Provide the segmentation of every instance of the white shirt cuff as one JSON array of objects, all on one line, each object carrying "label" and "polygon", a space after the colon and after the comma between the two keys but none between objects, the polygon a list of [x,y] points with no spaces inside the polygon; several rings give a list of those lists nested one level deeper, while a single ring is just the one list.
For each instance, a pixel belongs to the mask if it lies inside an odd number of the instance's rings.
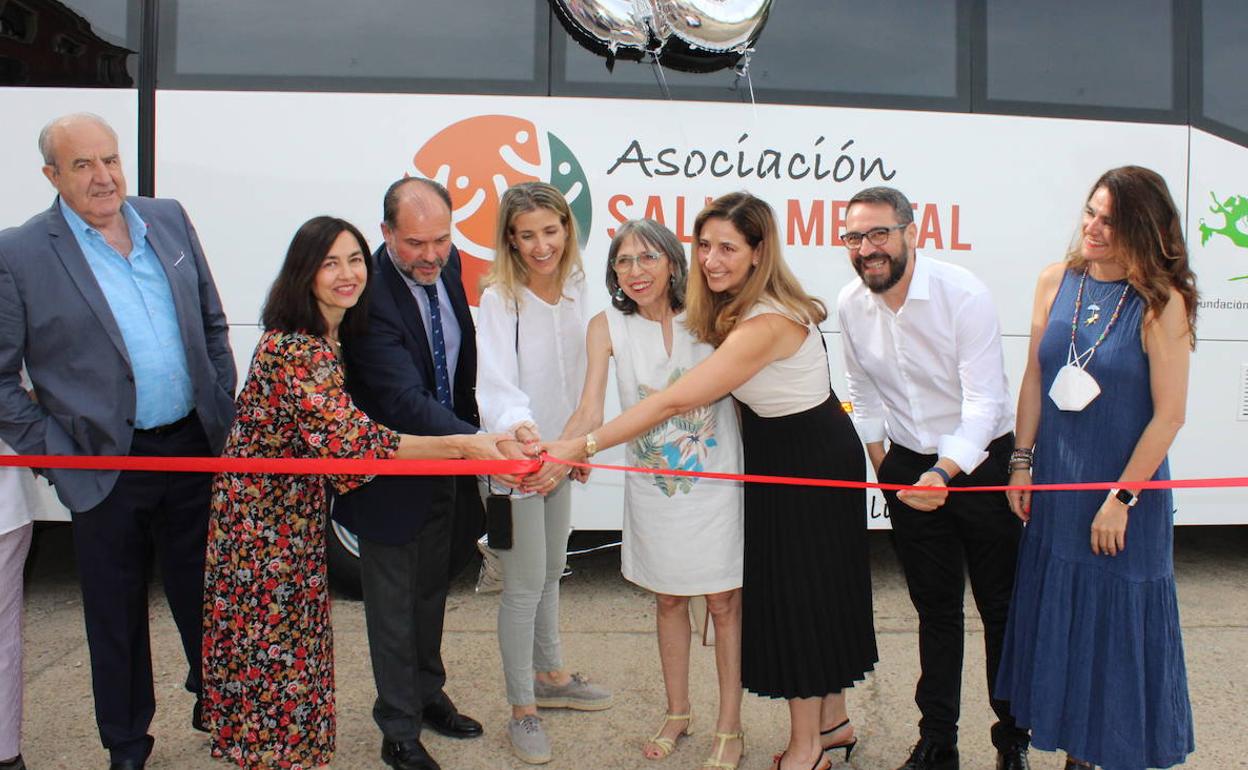
[{"label": "white shirt cuff", "polygon": [[865,443],[873,443],[882,442],[886,439],[885,427],[883,418],[855,418],[854,421],[860,440]]},{"label": "white shirt cuff", "polygon": [[938,442],[938,455],[953,460],[964,473],[968,474],[972,472],[988,457],[988,453],[984,448],[978,447],[962,438],[954,435],[943,435]]}]

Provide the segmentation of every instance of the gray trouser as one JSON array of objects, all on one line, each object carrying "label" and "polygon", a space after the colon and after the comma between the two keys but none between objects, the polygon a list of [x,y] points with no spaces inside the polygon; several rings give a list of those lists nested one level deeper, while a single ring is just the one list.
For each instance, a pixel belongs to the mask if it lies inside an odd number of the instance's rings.
[{"label": "gray trouser", "polygon": [[20,753],[20,737],[23,685],[22,650],[23,570],[32,537],[33,525],[28,523],[9,532],[0,535],[0,760],[6,760]]},{"label": "gray trouser", "polygon": [[535,671],[554,671],[562,668],[558,623],[559,583],[566,561],[566,549],[570,526],[570,483],[566,481],[547,497],[536,496],[512,500],[513,548],[497,552],[502,563],[504,584],[498,618],[498,634],[509,704],[520,706],[535,704],[533,681]]}]

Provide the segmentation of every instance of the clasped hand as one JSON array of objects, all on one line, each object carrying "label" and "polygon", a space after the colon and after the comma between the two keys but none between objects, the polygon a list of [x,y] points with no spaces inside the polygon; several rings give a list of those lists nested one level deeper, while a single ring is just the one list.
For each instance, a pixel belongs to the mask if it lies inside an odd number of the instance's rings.
[{"label": "clasped hand", "polygon": [[[556,462],[544,462],[536,472],[520,475],[499,475],[494,477],[495,483],[525,493],[536,493],[545,496],[556,490],[561,480],[566,477],[585,483],[589,476],[589,469],[574,468]],[[554,441],[543,444],[536,435],[531,435],[532,440],[508,442],[510,446],[499,445],[507,459],[533,459],[541,457],[544,452],[558,458],[579,461],[584,457],[574,457],[572,452],[568,452],[565,445],[575,445],[575,441]],[[564,454],[559,453],[558,449],[563,449]],[[527,435],[523,438],[531,438]]]}]

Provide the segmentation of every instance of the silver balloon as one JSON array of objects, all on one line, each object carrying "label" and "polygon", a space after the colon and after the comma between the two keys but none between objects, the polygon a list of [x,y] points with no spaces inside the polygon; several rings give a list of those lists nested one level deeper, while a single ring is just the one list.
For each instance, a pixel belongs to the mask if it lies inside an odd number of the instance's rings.
[{"label": "silver balloon", "polygon": [[548,0],[568,32],[585,47],[606,57],[609,69],[617,57],[640,59],[647,53],[664,66],[695,72],[707,72],[738,64],[760,35],[773,0]]},{"label": "silver balloon", "polygon": [[651,35],[647,21],[653,18],[653,8],[648,0],[552,0],[551,4],[564,19],[571,22],[588,39],[581,42],[604,47],[612,54],[623,48],[645,51],[650,41]]},{"label": "silver balloon", "polygon": [[685,42],[692,51],[705,51],[714,53],[743,52],[758,38],[767,17],[773,0],[651,0],[657,13],[659,27],[670,29],[670,34]]}]

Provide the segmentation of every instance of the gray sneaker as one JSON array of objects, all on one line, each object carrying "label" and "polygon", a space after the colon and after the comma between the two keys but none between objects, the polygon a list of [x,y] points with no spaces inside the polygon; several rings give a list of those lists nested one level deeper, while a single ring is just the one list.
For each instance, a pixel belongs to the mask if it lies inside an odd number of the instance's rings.
[{"label": "gray sneaker", "polygon": [[507,726],[507,731],[514,755],[524,762],[530,764],[542,764],[550,762],[552,757],[550,740],[543,728],[540,718],[535,715],[527,715],[519,719],[510,719]]},{"label": "gray sneaker", "polygon": [[586,711],[596,711],[611,708],[613,701],[613,694],[602,686],[591,684],[585,676],[579,673],[573,673],[568,683],[562,686],[550,685],[535,679],[534,686],[537,707],[546,708],[563,708]]}]

